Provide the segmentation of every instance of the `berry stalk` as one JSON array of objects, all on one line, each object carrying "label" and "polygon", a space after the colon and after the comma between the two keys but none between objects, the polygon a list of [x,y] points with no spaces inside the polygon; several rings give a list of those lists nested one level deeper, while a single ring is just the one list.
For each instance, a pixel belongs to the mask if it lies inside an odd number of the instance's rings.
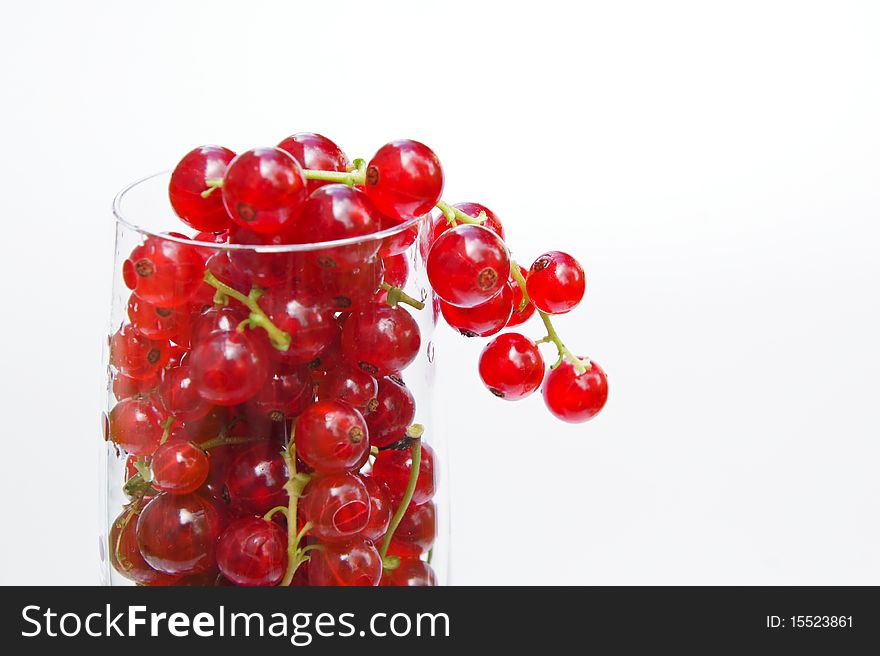
[{"label": "berry stalk", "polygon": [[470,216],[466,214],[459,209],[441,200],[437,200],[436,206],[444,215],[450,225],[454,227],[457,222],[463,223],[480,225],[484,223],[487,219],[486,213],[481,211],[476,218]]},{"label": "berry stalk", "polygon": [[411,456],[412,460],[409,479],[403,497],[392,518],[379,551],[380,556],[384,565],[389,546],[394,534],[411,502],[418,482],[421,462],[421,437],[425,428],[419,424],[414,424],[407,429],[406,435],[411,441]]},{"label": "berry stalk", "polygon": [[387,292],[387,302],[390,307],[394,308],[400,303],[406,304],[418,310],[423,310],[425,306],[424,303],[408,295],[400,288],[392,286],[386,282],[381,282],[381,289]]},{"label": "berry stalk", "polygon": [[231,297],[243,304],[250,310],[250,316],[238,326],[241,332],[245,327],[254,328],[259,327],[264,329],[268,334],[270,341],[275,348],[282,351],[288,351],[291,341],[291,335],[275,326],[258,304],[260,293],[259,288],[254,287],[247,296],[222,282],[213,275],[210,270],[205,270],[204,281],[216,289],[215,302],[224,302],[225,297]]},{"label": "berry stalk", "polygon": [[[548,314],[536,308],[547,331],[547,335],[535,343],[552,343],[556,346],[559,358],[556,363],[552,365],[550,369],[555,369],[566,359],[572,364],[578,374],[583,374],[591,368],[589,359],[582,359],[573,354],[565,345],[556,331]],[[519,286],[523,296],[522,308],[530,302],[526,286],[526,281],[520,270],[519,265],[511,260],[511,274]]]},{"label": "berry stalk", "polygon": [[[310,479],[309,475],[297,473],[296,464],[296,450],[293,431],[288,445],[288,449],[282,454],[288,469],[289,479],[284,487],[288,494],[289,499],[286,511],[288,535],[288,561],[285,573],[279,585],[285,587],[290,585],[298,567],[309,559],[307,552],[312,547],[300,548],[300,543],[304,535],[311,527],[311,523],[307,522],[299,532],[297,532],[297,512],[298,500]],[[274,509],[268,514],[271,516]]]}]

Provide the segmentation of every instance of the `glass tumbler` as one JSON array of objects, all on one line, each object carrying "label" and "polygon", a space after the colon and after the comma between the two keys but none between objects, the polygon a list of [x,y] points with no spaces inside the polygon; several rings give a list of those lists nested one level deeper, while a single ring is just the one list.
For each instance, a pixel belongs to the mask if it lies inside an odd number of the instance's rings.
[{"label": "glass tumbler", "polygon": [[103,584],[121,585],[445,585],[448,575],[448,490],[444,473],[445,445],[432,402],[434,374],[433,322],[424,258],[430,225],[426,216],[368,236],[325,243],[266,245],[229,244],[225,234],[192,233],[175,217],[168,200],[168,172],[129,185],[115,199],[116,238],[111,313],[105,357],[107,377],[103,454],[101,564]]}]

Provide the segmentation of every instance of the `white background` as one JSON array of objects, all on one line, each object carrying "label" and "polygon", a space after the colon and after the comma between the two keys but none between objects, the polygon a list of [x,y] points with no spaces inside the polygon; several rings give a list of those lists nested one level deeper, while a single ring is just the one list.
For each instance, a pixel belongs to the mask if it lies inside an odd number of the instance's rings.
[{"label": "white background", "polygon": [[435,148],[447,171],[447,199],[483,201],[503,218],[515,256],[527,263],[542,251],[560,247],[579,256],[588,274],[584,305],[557,323],[572,347],[598,360],[610,375],[611,395],[606,411],[593,423],[568,427],[549,417],[538,396],[516,405],[496,400],[480,387],[474,366],[481,345],[447,336],[438,355],[450,398],[454,582],[461,584],[880,583],[880,514],[878,246],[880,210],[880,9],[872,2],[455,3],[451,2],[4,2],[0,22],[0,181],[2,216],[0,376],[0,584],[90,584],[97,581],[97,462],[102,379],[100,356],[110,294],[113,228],[109,202],[120,187],[139,176],[170,167],[190,147],[216,141],[237,150],[272,143],[297,130],[324,132],[354,156],[368,156],[387,139],[417,137]]}]

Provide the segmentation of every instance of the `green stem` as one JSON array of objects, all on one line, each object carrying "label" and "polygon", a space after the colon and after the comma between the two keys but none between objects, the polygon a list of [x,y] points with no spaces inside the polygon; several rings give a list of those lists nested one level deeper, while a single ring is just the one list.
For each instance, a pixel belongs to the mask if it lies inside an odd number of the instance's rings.
[{"label": "green stem", "polygon": [[297,474],[294,436],[292,431],[291,439],[283,456],[288,469],[289,479],[284,487],[288,494],[289,499],[286,511],[288,534],[288,562],[285,574],[279,586],[288,587],[292,581],[298,567],[309,559],[307,552],[299,546],[302,539],[311,527],[311,522],[307,522],[299,532],[297,532],[297,512],[298,500],[310,479],[309,475]]},{"label": "green stem", "polygon": [[[589,358],[582,359],[573,354],[564,344],[556,331],[548,314],[536,308],[547,331],[547,335],[534,343],[539,344],[552,342],[556,347],[559,356],[557,362],[550,367],[554,369],[564,360],[568,360],[580,376],[591,368]],[[523,296],[523,301],[520,310],[530,301],[527,290],[526,281],[517,263],[511,260],[511,276],[517,281]]]},{"label": "green stem", "polygon": [[221,435],[196,445],[204,451],[221,446],[245,444],[260,441],[261,441],[265,438],[249,437],[232,437],[220,434]]},{"label": "green stem", "polygon": [[286,516],[287,518],[288,508],[284,506],[276,506],[271,509],[263,515],[263,519],[267,521],[271,521],[272,517],[278,512],[280,512]]},{"label": "green stem", "polygon": [[[362,168],[356,168],[350,171],[342,172],[305,169],[303,172],[307,180],[319,180],[345,184],[350,186],[366,184],[366,162]],[[355,160],[362,162],[364,160]]]},{"label": "green stem", "polygon": [[164,423],[164,427],[163,434],[160,440],[160,445],[165,444],[170,435],[171,428],[173,423],[173,417],[169,417]]},{"label": "green stem", "polygon": [[439,199],[435,205],[445,216],[450,225],[454,226],[457,222],[461,223],[481,225],[488,219],[487,215],[482,210],[476,218],[471,217],[460,210]]},{"label": "green stem", "polygon": [[291,342],[291,335],[274,325],[259,305],[257,300],[262,292],[255,286],[247,296],[217,279],[210,270],[206,270],[204,276],[205,282],[218,290],[218,296],[224,296],[233,298],[246,306],[250,311],[249,317],[239,326],[239,330],[244,330],[245,327],[256,328],[262,328],[266,331],[273,346],[278,350],[287,351]]},{"label": "green stem", "polygon": [[418,481],[421,459],[421,441],[420,437],[409,436],[413,439],[411,449],[411,470],[407,486],[403,497],[391,520],[388,530],[385,535],[380,550],[380,557],[384,561],[391,541],[395,532],[403,517],[413,497]]},{"label": "green stem", "polygon": [[411,306],[418,310],[423,310],[425,306],[424,303],[406,294],[402,289],[393,286],[386,282],[382,282],[381,289],[387,292],[387,302],[390,307],[395,308],[400,302]]}]

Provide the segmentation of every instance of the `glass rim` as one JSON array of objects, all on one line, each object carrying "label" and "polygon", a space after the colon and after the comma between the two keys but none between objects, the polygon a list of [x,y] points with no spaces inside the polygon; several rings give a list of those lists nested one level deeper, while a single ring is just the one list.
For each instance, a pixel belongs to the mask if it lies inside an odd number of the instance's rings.
[{"label": "glass rim", "polygon": [[379,240],[396,235],[430,218],[431,213],[409,219],[391,228],[363,235],[334,240],[296,244],[261,245],[257,244],[238,244],[206,242],[148,229],[136,224],[124,216],[122,204],[127,194],[140,185],[171,173],[171,170],[164,170],[133,181],[121,189],[114,197],[112,207],[114,218],[118,224],[145,236],[167,240],[191,246],[216,250],[247,251],[267,253],[304,252],[357,244],[369,241]]}]

